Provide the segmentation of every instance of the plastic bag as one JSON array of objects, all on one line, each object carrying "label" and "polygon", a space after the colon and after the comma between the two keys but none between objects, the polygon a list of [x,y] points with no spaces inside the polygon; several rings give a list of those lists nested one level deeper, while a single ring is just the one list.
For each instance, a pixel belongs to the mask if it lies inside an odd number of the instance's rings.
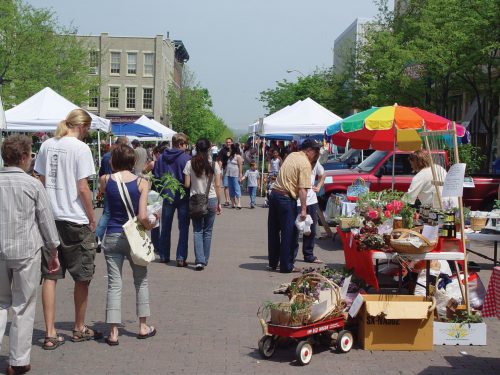
[{"label": "plastic bag", "polygon": [[295,224],[298,230],[302,232],[304,236],[309,236],[311,233],[311,228],[310,228],[313,223],[313,221],[310,215],[306,215],[306,217],[304,221],[300,220],[300,215],[298,215],[296,219]]}]

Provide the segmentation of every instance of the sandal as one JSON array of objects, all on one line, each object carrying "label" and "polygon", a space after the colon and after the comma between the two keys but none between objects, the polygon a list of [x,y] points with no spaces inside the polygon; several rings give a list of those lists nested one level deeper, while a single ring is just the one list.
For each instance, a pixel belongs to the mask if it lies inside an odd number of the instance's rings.
[{"label": "sandal", "polygon": [[65,341],[63,337],[56,334],[56,337],[45,337],[44,341],[43,346],[42,346],[44,350],[54,350],[59,347],[65,343]]},{"label": "sandal", "polygon": [[157,332],[155,327],[151,326],[149,326],[148,333],[143,335],[142,334],[138,334],[137,337],[137,339],[147,339],[156,335]]},{"label": "sandal", "polygon": [[105,340],[105,342],[110,346],[117,346],[119,345],[119,341],[117,339],[116,341],[112,340],[108,337]]},{"label": "sandal", "polygon": [[73,330],[73,337],[70,339],[74,342],[81,342],[91,340],[97,340],[102,338],[103,334],[102,333],[98,331],[94,331],[86,326],[85,325],[83,331],[81,331]]}]

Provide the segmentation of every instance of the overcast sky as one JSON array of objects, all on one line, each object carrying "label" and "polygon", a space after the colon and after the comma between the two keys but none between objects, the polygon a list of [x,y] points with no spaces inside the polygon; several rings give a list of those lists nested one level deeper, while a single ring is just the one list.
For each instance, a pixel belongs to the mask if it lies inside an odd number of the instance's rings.
[{"label": "overcast sky", "polygon": [[163,0],[24,0],[36,7],[53,8],[61,24],[75,26],[81,35],[96,35],[106,31],[112,36],[153,36],[170,32],[170,38],[182,40],[190,56],[189,67],[195,73],[200,85],[208,89],[212,97],[215,111],[232,129],[244,129],[266,113],[258,99],[260,91],[275,87],[275,82],[283,79],[296,80],[298,73],[286,73],[289,68],[307,74],[312,73],[316,67],[332,66],[334,39],[357,17],[374,17],[378,11],[373,0],[180,0],[175,1]]}]

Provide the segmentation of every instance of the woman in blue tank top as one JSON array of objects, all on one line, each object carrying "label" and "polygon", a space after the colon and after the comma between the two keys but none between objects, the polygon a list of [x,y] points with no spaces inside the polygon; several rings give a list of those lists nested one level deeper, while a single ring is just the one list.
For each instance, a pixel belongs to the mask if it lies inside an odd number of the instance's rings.
[{"label": "woman in blue tank top", "polygon": [[[144,339],[156,335],[156,328],[147,325],[146,320],[150,315],[148,282],[147,275],[147,267],[135,265],[130,256],[130,247],[122,227],[128,220],[127,211],[118,190],[118,183],[113,175],[105,175],[100,178],[100,189],[105,192],[109,207],[110,217],[107,226],[103,249],[106,261],[108,278],[106,313],[106,321],[110,326],[109,336],[105,339],[109,346],[118,346],[118,325],[122,323],[121,311],[122,267],[125,259],[128,259],[133,272],[134,283],[136,290],[136,309],[139,320],[139,331],[137,337]],[[147,181],[134,175],[131,171],[135,163],[134,149],[126,145],[119,145],[111,152],[111,166],[114,173],[119,173],[129,193],[132,203],[134,212],[140,223],[148,230],[155,226],[149,222],[147,215],[147,197],[149,190],[149,185]]]}]

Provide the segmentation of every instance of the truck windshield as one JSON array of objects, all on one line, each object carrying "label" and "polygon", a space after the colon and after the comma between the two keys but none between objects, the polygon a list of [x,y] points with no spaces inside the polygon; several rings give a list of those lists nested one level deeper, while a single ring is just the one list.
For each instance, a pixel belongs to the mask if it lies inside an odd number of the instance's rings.
[{"label": "truck windshield", "polygon": [[382,159],[384,159],[388,152],[384,151],[375,151],[375,152],[365,159],[362,163],[358,165],[358,169],[363,172],[369,172],[373,170],[375,166],[377,166]]},{"label": "truck windshield", "polygon": [[343,162],[347,161],[353,156],[358,153],[359,153],[359,150],[355,149],[350,149],[339,158],[339,160]]}]

